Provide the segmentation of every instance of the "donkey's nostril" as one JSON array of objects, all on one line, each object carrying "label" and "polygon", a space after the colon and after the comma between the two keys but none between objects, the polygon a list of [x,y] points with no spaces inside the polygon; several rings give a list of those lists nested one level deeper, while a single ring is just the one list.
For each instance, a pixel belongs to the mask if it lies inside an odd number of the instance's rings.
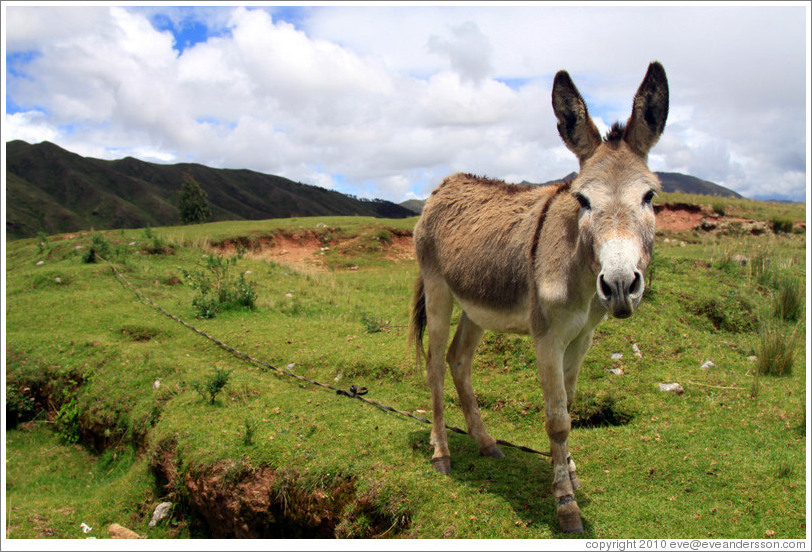
[{"label": "donkey's nostril", "polygon": [[612,289],[606,282],[602,273],[599,277],[599,283],[601,292],[606,299],[611,298],[612,294]]},{"label": "donkey's nostril", "polygon": [[642,290],[642,285],[643,281],[640,271],[635,271],[633,280],[630,286],[629,291],[629,295],[638,295]]}]

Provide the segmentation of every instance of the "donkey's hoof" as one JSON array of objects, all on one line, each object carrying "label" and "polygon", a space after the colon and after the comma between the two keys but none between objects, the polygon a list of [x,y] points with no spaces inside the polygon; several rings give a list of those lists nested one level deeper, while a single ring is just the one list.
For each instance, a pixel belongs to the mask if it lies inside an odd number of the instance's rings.
[{"label": "donkey's hoof", "polygon": [[499,448],[496,444],[491,444],[491,445],[480,447],[479,451],[480,455],[488,457],[499,458],[504,458],[505,455]]},{"label": "donkey's hoof", "polygon": [[440,457],[432,458],[431,462],[433,467],[437,472],[441,474],[446,475],[450,474],[451,469],[449,456],[444,456]]},{"label": "donkey's hoof", "polygon": [[579,489],[582,485],[576,473],[574,472],[570,472],[569,477],[570,475],[570,480],[573,490],[575,490]]},{"label": "donkey's hoof", "polygon": [[584,531],[579,508],[573,497],[570,496],[566,497],[561,497],[565,500],[559,499],[559,504],[557,512],[559,527],[564,533],[581,533]]}]

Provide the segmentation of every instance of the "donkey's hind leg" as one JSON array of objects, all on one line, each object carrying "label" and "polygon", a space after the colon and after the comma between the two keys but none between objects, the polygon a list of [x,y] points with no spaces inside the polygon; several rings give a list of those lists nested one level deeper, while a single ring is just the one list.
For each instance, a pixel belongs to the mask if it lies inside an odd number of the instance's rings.
[{"label": "donkey's hind leg", "polygon": [[494,438],[489,435],[486,429],[479,410],[473,388],[471,378],[473,356],[483,334],[483,329],[475,323],[463,312],[446,358],[450,367],[454,383],[458,393],[469,433],[480,444],[480,454],[498,458],[505,457],[498,447]]},{"label": "donkey's hind leg", "polygon": [[452,295],[445,281],[439,277],[429,278],[424,275],[424,283],[428,336],[428,350],[426,364],[428,381],[431,393],[432,403],[432,428],[430,441],[434,448],[432,463],[435,470],[442,474],[450,474],[450,452],[448,447],[444,416],[443,389],[446,369],[444,355],[448,341],[453,303]]}]

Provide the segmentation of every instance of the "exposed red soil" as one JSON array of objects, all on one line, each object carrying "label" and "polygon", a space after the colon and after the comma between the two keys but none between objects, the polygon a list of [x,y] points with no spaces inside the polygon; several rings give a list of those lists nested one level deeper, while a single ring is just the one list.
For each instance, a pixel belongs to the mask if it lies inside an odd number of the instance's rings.
[{"label": "exposed red soil", "polygon": [[[285,265],[312,270],[326,270],[323,258],[328,250],[339,248],[347,253],[363,246],[361,236],[341,240],[329,237],[329,234],[321,234],[312,230],[300,230],[292,233],[279,231],[270,236],[262,236],[227,239],[211,245],[216,251],[226,254],[234,254],[239,246],[245,247],[245,257],[257,260],[267,260]],[[409,230],[390,230],[392,236],[389,242],[380,244],[380,249],[384,258],[394,261],[410,260],[415,258],[412,236]]]},{"label": "exposed red soil", "polygon": [[656,229],[661,230],[675,232],[680,232],[689,231],[701,223],[702,219],[709,215],[700,209],[694,209],[693,206],[687,206],[677,205],[673,206],[666,204],[655,209],[656,223]]}]

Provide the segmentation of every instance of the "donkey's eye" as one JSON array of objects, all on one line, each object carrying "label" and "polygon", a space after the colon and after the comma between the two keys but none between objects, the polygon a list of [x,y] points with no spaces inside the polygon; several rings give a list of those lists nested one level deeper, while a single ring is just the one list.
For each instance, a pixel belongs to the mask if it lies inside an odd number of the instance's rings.
[{"label": "donkey's eye", "polygon": [[581,208],[587,210],[591,209],[591,205],[589,201],[585,196],[577,192],[572,195],[579,203]]},{"label": "donkey's eye", "polygon": [[643,204],[649,206],[651,205],[653,199],[656,195],[656,193],[654,190],[650,190],[644,195],[643,200]]}]

